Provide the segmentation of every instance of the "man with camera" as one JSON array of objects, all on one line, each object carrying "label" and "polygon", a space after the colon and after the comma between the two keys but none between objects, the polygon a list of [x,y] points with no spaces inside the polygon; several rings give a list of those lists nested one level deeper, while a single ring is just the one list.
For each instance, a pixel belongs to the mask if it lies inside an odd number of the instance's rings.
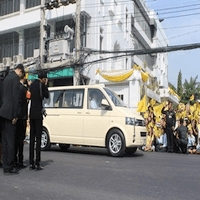
[{"label": "man with camera", "polygon": [[[41,138],[43,122],[43,115],[46,115],[45,111],[43,107],[43,99],[45,98],[49,98],[48,84],[47,73],[43,71],[39,71],[38,74],[38,79],[34,81],[33,82],[30,87],[31,98],[30,115],[30,144],[29,155],[30,169],[41,170],[43,170],[43,168],[40,164],[41,158]],[[34,150],[35,140],[36,142],[36,158],[34,161]]]}]

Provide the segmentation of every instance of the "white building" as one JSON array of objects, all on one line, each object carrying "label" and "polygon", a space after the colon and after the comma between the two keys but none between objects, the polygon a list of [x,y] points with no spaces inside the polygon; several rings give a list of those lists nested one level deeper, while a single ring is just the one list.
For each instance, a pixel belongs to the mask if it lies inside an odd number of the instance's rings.
[{"label": "white building", "polygon": [[[171,94],[168,89],[167,69],[168,65],[167,54],[136,55],[134,56],[118,52],[116,51],[138,50],[155,48],[168,45],[167,39],[163,31],[160,23],[155,14],[149,11],[143,0],[129,0],[125,1],[119,0],[81,0],[81,50],[80,55],[85,64],[80,69],[82,77],[87,84],[93,84],[100,83],[104,84],[115,91],[124,100],[125,104],[133,110],[136,110],[137,104],[145,93],[149,98],[153,98],[159,102],[165,97],[170,99],[177,103],[179,99]],[[1,71],[7,67],[21,62],[28,66],[36,66],[39,54],[38,50],[40,46],[41,0],[5,0],[0,2],[0,62],[0,67]],[[76,32],[75,20],[76,4],[77,3],[45,10],[46,27],[45,28],[47,34],[43,36],[49,41],[46,54],[45,66],[51,70],[55,67],[62,66],[58,71],[49,72],[52,85],[69,85],[73,84],[74,67],[73,62],[66,62],[72,58],[75,45],[75,37],[71,42],[61,39],[65,36],[64,27],[67,25]],[[105,53],[86,51],[86,48],[99,51],[110,51],[111,53]],[[133,68],[136,65],[141,68]],[[149,78],[145,80],[147,73]]]}]

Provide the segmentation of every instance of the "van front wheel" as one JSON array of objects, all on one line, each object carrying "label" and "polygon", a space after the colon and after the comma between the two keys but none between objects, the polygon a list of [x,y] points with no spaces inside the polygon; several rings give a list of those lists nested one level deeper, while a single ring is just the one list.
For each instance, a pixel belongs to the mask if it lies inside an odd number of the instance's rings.
[{"label": "van front wheel", "polygon": [[107,148],[110,155],[116,157],[123,156],[125,151],[125,141],[123,133],[119,130],[118,129],[114,129],[110,131],[107,138]]},{"label": "van front wheel", "polygon": [[41,150],[45,151],[43,150],[49,150],[51,146],[50,141],[49,135],[47,129],[43,127],[41,137]]}]

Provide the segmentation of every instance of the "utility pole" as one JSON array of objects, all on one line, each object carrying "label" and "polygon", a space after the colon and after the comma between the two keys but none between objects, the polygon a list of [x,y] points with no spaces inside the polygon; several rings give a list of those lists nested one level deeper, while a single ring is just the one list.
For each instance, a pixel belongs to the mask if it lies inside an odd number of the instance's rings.
[{"label": "utility pole", "polygon": [[73,81],[74,85],[80,85],[80,49],[81,45],[80,36],[80,20],[81,4],[81,0],[76,0],[76,17],[75,34],[75,47],[76,51],[75,58],[76,65],[74,69],[74,74]]},{"label": "utility pole", "polygon": [[39,50],[40,64],[39,69],[43,69],[44,65],[44,52],[45,36],[45,32],[44,28],[45,24],[45,0],[41,0],[40,15],[41,20],[40,25],[40,45]]}]

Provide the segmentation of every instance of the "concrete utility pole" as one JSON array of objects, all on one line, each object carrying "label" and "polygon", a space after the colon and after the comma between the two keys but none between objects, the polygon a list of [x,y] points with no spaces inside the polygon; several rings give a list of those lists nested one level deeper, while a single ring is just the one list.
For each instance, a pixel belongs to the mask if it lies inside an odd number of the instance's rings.
[{"label": "concrete utility pole", "polygon": [[76,56],[75,61],[77,64],[74,69],[74,74],[73,81],[74,85],[80,85],[80,65],[79,67],[80,60],[79,62],[80,56],[80,51],[79,51],[81,46],[80,35],[80,20],[81,4],[81,0],[76,0],[76,17],[75,34],[75,42]]},{"label": "concrete utility pole", "polygon": [[41,5],[40,16],[41,20],[40,25],[40,45],[39,50],[40,60],[40,64],[39,69],[43,69],[44,65],[44,50],[45,38],[46,40],[45,36],[45,32],[44,28],[45,24],[45,5],[44,7],[45,0],[41,0]]}]

